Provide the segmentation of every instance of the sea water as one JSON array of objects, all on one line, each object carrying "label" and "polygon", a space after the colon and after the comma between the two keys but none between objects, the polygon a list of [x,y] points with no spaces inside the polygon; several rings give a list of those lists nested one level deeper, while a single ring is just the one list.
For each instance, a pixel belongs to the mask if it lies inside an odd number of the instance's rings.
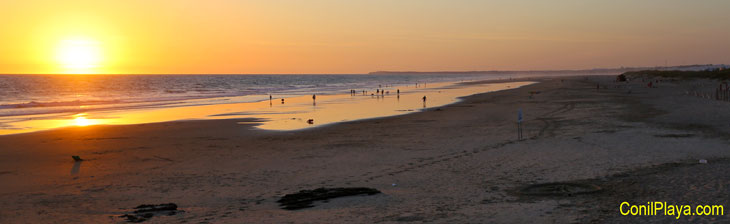
[{"label": "sea water", "polygon": [[[396,88],[414,88],[403,93],[403,97],[410,97],[418,85],[423,92],[432,87],[438,87],[437,83],[456,83],[468,81],[510,78],[507,75],[453,74],[402,74],[390,75],[378,74],[374,75],[0,75],[0,134],[20,133],[74,125],[103,124],[126,124],[188,119],[229,118],[251,117],[260,118],[263,114],[287,114],[319,109],[320,113],[327,112],[326,108],[336,108],[336,104],[351,103],[367,105],[369,98],[328,98],[323,96],[350,94],[350,90],[355,90],[355,96],[371,96],[379,89],[386,89],[390,94],[375,99],[381,106],[397,92]],[[408,110],[419,109],[421,105],[401,102],[399,107],[383,107],[379,113],[361,114],[361,118],[383,115],[385,110]],[[319,105],[304,109],[296,107],[310,104],[312,94],[319,95]],[[276,108],[269,100],[269,95],[276,99],[287,98],[291,103],[283,105],[277,101]],[[456,96],[450,95],[442,102],[451,102]],[[267,108],[251,108],[257,102]],[[442,103],[435,98],[429,106]],[[112,120],[121,116],[124,120]],[[156,114],[157,118],[149,118]]]}]

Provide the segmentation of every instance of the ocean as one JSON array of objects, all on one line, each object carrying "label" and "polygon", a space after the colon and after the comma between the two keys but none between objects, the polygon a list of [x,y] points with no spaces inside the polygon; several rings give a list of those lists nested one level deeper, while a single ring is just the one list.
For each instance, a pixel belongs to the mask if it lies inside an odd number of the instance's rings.
[{"label": "ocean", "polygon": [[[0,116],[14,116],[87,111],[132,109],[140,107],[179,106],[182,101],[194,99],[217,99],[221,97],[244,96],[259,96],[257,97],[238,97],[238,101],[256,101],[267,100],[269,95],[291,97],[301,95],[347,93],[350,89],[365,90],[374,90],[380,86],[403,85],[415,85],[415,83],[429,83],[504,78],[500,76],[471,74],[420,74],[416,75],[0,75]],[[205,103],[232,103],[230,102],[210,101]]]},{"label": "ocean", "polygon": [[[484,84],[464,86],[459,84],[466,81],[505,79],[515,75],[451,74],[402,74],[390,75],[379,74],[375,75],[0,75],[0,135],[24,133],[73,126],[137,124],[187,120],[224,119],[257,119],[256,128],[272,130],[293,130],[355,120],[398,115],[457,102],[460,97],[478,93],[514,88],[531,83]],[[378,89],[387,91],[376,95]],[[311,96],[317,94],[316,102]],[[428,101],[421,100],[428,95]],[[349,90],[356,90],[354,95]]]}]

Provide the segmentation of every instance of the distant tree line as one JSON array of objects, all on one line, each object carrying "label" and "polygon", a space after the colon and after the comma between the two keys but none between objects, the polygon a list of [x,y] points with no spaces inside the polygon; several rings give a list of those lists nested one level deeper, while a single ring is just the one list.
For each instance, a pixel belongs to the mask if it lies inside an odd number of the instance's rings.
[{"label": "distant tree line", "polygon": [[665,70],[667,71],[652,70],[632,71],[623,73],[622,75],[633,78],[645,76],[652,77],[680,78],[683,79],[699,78],[718,79],[725,80],[730,79],[730,69],[726,68],[716,68],[710,69],[695,71]]}]

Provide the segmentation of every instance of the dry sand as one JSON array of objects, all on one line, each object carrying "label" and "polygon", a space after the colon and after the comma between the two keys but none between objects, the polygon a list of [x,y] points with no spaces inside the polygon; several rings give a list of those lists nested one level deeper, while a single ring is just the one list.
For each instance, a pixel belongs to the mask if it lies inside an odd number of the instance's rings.
[{"label": "dry sand", "polygon": [[[0,137],[0,223],[92,223],[125,222],[119,217],[141,204],[176,203],[184,212],[170,216],[155,216],[148,222],[229,223],[369,223],[377,222],[500,223],[538,223],[675,221],[674,216],[622,217],[617,209],[621,200],[644,205],[648,200],[682,204],[723,204],[727,208],[730,173],[730,103],[709,100],[685,95],[687,83],[663,83],[653,90],[634,82],[629,95],[627,86],[614,84],[612,76],[541,78],[541,83],[521,88],[466,97],[462,102],[422,112],[399,116],[350,122],[298,131],[277,132],[256,130],[235,120],[189,121],[135,125],[79,127]],[[276,201],[285,194],[319,187],[367,187],[379,189],[383,194],[337,198],[307,209],[291,211],[281,209]],[[529,184],[565,181],[595,184],[605,189],[599,193],[568,196],[529,196],[518,194],[518,190]],[[516,141],[516,110],[523,109],[526,140]],[[680,221],[729,222],[727,215],[682,217]],[[74,164],[71,155],[78,155],[87,161]],[[709,164],[698,164],[697,159],[707,159]],[[596,82],[606,87],[596,91]],[[531,90],[541,92],[529,98]]]}]

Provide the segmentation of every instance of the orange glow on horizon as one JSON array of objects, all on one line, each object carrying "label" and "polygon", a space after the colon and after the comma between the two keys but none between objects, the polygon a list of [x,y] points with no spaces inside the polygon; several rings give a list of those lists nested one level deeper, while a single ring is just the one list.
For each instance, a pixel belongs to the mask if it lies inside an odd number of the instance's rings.
[{"label": "orange glow on horizon", "polygon": [[441,71],[446,70],[516,70],[604,68],[608,67],[730,63],[730,30],[723,27],[730,27],[730,1],[608,1],[602,2],[568,1],[562,2],[540,1],[423,1],[419,0],[381,1],[360,0],[344,1],[307,0],[264,1],[260,0],[207,2],[194,0],[126,1],[107,1],[85,0],[71,1],[27,0],[23,1],[0,1],[0,8],[4,20],[0,25],[0,73],[204,74],[339,73],[364,73],[381,70]]}]

